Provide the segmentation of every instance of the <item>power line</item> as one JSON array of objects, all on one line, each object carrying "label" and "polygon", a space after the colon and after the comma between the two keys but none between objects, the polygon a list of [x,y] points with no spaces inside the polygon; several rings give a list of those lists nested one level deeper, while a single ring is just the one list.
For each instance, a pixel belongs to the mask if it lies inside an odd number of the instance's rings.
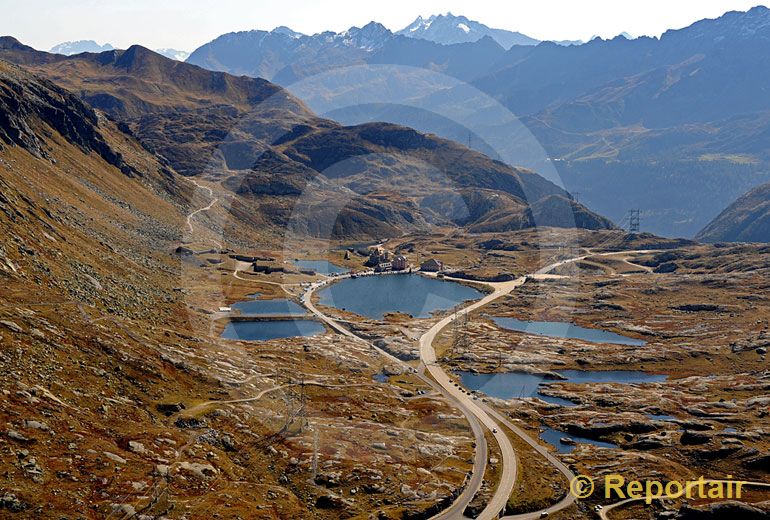
[{"label": "power line", "polygon": [[641,219],[640,215],[641,211],[640,209],[630,209],[629,212],[629,220],[628,218],[629,226],[629,232],[635,234],[640,232],[640,225]]}]

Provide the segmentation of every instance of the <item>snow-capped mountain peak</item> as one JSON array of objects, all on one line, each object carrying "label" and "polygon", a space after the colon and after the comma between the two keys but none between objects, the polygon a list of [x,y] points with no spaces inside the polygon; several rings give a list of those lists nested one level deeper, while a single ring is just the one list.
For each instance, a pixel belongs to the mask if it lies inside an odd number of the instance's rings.
[{"label": "snow-capped mountain peak", "polygon": [[50,49],[50,53],[69,55],[79,54],[85,52],[98,53],[113,50],[115,49],[111,44],[107,43],[100,45],[96,42],[92,40],[79,40],[60,43]]},{"label": "snow-capped mountain peak", "polygon": [[450,11],[445,14],[433,15],[426,18],[419,16],[409,25],[395,34],[413,38],[429,40],[441,44],[451,44],[471,42],[475,42],[486,36],[493,38],[498,44],[507,49],[514,45],[536,45],[539,41],[517,32],[491,28],[478,22],[470,20],[464,16],[455,16]]},{"label": "snow-capped mountain peak", "polygon": [[190,53],[188,52],[175,49],[171,48],[161,48],[159,49],[155,49],[156,52],[168,58],[178,61],[185,61],[189,57]]},{"label": "snow-capped mountain peak", "polygon": [[271,31],[271,33],[278,34],[282,34],[294,39],[298,39],[305,35],[302,33],[295,31],[290,28],[286,26],[278,26]]},{"label": "snow-capped mountain peak", "polygon": [[345,45],[358,48],[369,51],[379,48],[385,41],[392,37],[391,31],[381,24],[376,22],[371,22],[360,28],[356,27],[352,27],[346,31],[331,36],[330,41],[340,41]]}]

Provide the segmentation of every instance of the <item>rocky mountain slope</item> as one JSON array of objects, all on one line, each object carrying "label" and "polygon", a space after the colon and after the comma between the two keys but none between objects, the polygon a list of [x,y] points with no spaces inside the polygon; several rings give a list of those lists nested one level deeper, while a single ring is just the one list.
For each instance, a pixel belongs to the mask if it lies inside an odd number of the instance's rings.
[{"label": "rocky mountain slope", "polygon": [[[514,164],[540,171],[556,167],[567,190],[580,192],[586,204],[618,221],[631,207],[644,209],[644,229],[671,236],[692,236],[742,193],[768,180],[770,111],[765,92],[770,20],[770,9],[760,6],[745,12],[730,12],[714,20],[703,20],[685,28],[666,32],[660,37],[596,39],[582,45],[562,46],[549,42],[505,48],[489,36],[470,42],[449,45],[397,35],[365,48],[324,50],[327,61],[309,64],[291,51],[274,60],[273,35],[260,36],[258,48],[239,35],[227,35],[213,54],[225,53],[230,61],[218,68],[211,63],[196,61],[203,66],[265,76],[287,86],[321,71],[364,63],[374,65],[409,65],[470,84],[503,105],[530,130],[523,143],[510,138],[507,151],[495,146],[502,156],[518,155]],[[356,110],[343,118],[346,125],[378,119],[411,126],[457,140],[456,125],[420,124],[419,117],[398,105],[403,98],[427,111],[440,104],[442,115],[465,113],[469,87],[438,87],[421,73],[398,67],[398,75],[386,68],[379,83],[357,84],[340,73],[338,86],[330,81],[316,101],[303,97],[318,114],[330,98],[343,95]],[[481,136],[499,133],[499,110],[476,113],[471,131]],[[271,71],[239,66],[245,59],[281,63]],[[354,102],[380,84],[380,99],[369,99],[371,112]],[[545,152],[532,156],[517,152],[535,138]],[[472,146],[484,151],[483,140]],[[417,26],[428,25],[426,20],[418,21]]]},{"label": "rocky mountain slope", "polygon": [[706,242],[770,242],[770,184],[765,184],[754,189],[742,196],[721,212],[718,216],[696,235],[696,239]]},{"label": "rocky mountain slope", "polygon": [[[315,116],[304,104],[279,87],[264,80],[207,71],[196,66],[175,62],[136,45],[124,51],[61,57],[35,51],[9,38],[0,47],[0,56],[11,59],[80,93],[82,98],[123,125],[124,130],[136,136],[148,150],[161,156],[170,167],[185,175],[205,176],[240,196],[238,218],[281,234],[301,197],[318,201],[337,201],[329,218],[338,221],[327,226],[336,237],[369,236],[390,236],[425,228],[432,222],[441,221],[420,201],[429,195],[468,189],[495,190],[515,197],[522,208],[548,195],[567,196],[564,191],[532,172],[511,167],[449,141],[398,126],[376,123],[349,128]],[[607,222],[594,214],[594,218],[581,221],[583,226],[603,228]],[[464,202],[468,214],[480,215],[472,197]],[[320,232],[312,216],[304,215],[314,233]],[[506,224],[532,225],[525,220],[515,219]]]},{"label": "rocky mountain slope", "polygon": [[[220,340],[212,326],[217,292],[232,302],[254,292],[255,283],[222,274],[229,250],[186,256],[174,253],[183,244],[196,250],[210,248],[208,229],[221,207],[195,213],[211,204],[211,198],[144,148],[113,121],[86,105],[79,97],[12,64],[0,60],[0,292],[0,467],[0,518],[61,519],[64,514],[88,518],[169,518],[238,517],[332,519],[386,509],[417,514],[460,486],[466,468],[439,473],[428,502],[410,490],[425,485],[416,478],[442,463],[449,449],[460,461],[470,458],[472,439],[461,422],[446,421],[440,432],[433,417],[445,417],[454,412],[443,402],[408,401],[372,379],[382,362],[371,350],[333,335],[255,344]],[[316,482],[309,481],[303,453],[314,439],[327,454],[331,448],[343,463],[320,468]],[[298,375],[304,378],[302,409],[314,426],[310,434],[285,405]],[[386,462],[371,445],[392,439],[385,431],[397,431],[406,448],[389,448],[388,455],[400,459],[398,479],[390,457]],[[232,233],[255,244],[254,229],[231,222]],[[356,387],[360,403],[343,403],[351,385]],[[355,496],[355,501],[342,500],[337,493]],[[404,481],[405,470],[416,477]]]},{"label": "rocky mountain slope", "polygon": [[[2,156],[2,223],[4,227],[3,269],[10,282],[37,281],[42,292],[51,291],[52,302],[67,299],[70,292],[92,287],[86,299],[106,305],[116,304],[143,312],[157,294],[142,294],[142,278],[154,269],[166,270],[166,250],[183,228],[182,214],[192,187],[123,133],[116,126],[72,94],[46,80],[31,75],[14,65],[0,61],[0,152]],[[74,278],[87,282],[79,289],[70,283]],[[27,296],[44,299],[43,294]]]}]

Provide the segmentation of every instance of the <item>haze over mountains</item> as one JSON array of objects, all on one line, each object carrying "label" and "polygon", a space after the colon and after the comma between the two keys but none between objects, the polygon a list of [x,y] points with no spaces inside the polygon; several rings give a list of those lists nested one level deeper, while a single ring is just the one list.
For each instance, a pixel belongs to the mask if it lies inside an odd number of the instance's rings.
[{"label": "haze over mountains", "polygon": [[[409,50],[421,53],[441,53],[441,46],[486,41],[485,48],[493,41],[491,54],[486,59],[497,57],[513,46],[533,46],[542,42],[519,32],[492,28],[463,16],[458,16],[448,13],[424,18],[420,16],[404,29],[394,32],[376,21],[338,33],[327,31],[311,35],[302,34],[282,25],[270,31],[256,30],[225,34],[193,51],[188,62],[211,69],[259,76],[279,82],[293,81],[299,78],[325,69],[373,60],[380,48],[385,55],[405,44],[403,38],[413,40]],[[578,41],[554,42],[561,45],[570,45],[582,43]],[[284,69],[295,69],[294,73]]]},{"label": "haze over mountains", "polygon": [[[536,40],[516,32],[498,30],[451,13],[419,19],[396,33],[375,22],[339,33],[326,32],[308,36],[287,28],[226,34],[195,50],[186,61],[211,70],[268,79],[293,91],[313,112],[350,126],[381,121],[404,125],[462,143],[514,167],[522,166],[540,172],[570,192],[578,193],[581,202],[620,223],[631,208],[642,210],[642,229],[670,236],[695,236],[726,207],[755,187],[770,180],[770,98],[767,93],[770,47],[770,11],[763,6],[744,12],[731,12],[713,20],[702,20],[689,27],[664,33],[660,38],[619,36],[611,40],[593,39],[586,44],[567,46]],[[57,45],[57,54],[95,52],[112,46],[85,41]],[[194,154],[165,151],[183,162],[194,163]],[[163,54],[179,61],[185,54],[166,48]],[[163,132],[153,138],[145,134],[144,141],[166,142]],[[125,109],[122,98],[110,110],[117,113]]]},{"label": "haze over mountains", "polygon": [[[209,69],[265,77],[294,90],[293,85],[315,75],[344,67],[393,65],[415,67],[455,78],[493,98],[521,120],[545,151],[532,157],[518,151],[516,138],[493,147],[501,158],[514,157],[516,164],[542,171],[555,167],[567,190],[577,192],[588,205],[620,222],[629,209],[642,209],[643,229],[667,235],[693,236],[725,207],[749,189],[769,180],[770,97],[767,93],[770,47],[770,10],[761,6],[746,12],[730,12],[717,19],[700,21],[687,28],[668,31],[660,37],[596,39],[582,45],[562,46],[548,42],[504,48],[488,34],[475,41],[446,44],[394,34],[375,22],[346,32],[304,36],[284,30],[243,32],[224,35],[194,51],[188,61]],[[327,81],[315,96],[302,96],[312,109],[348,124],[379,120],[410,124],[421,130],[466,142],[468,133],[482,137],[470,145],[488,153],[487,136],[499,131],[493,111],[476,114],[473,127],[463,130],[443,119],[426,115],[441,106],[440,114],[465,112],[467,89],[440,87],[418,80],[405,68],[381,78],[383,102],[369,110],[359,102],[364,91],[373,89],[372,84]],[[414,32],[449,43],[457,31],[439,31],[445,18],[436,17],[427,29],[427,20],[417,20]],[[420,117],[403,107],[404,99],[422,112]],[[454,20],[443,26],[458,28]],[[351,99],[348,110],[339,107]],[[434,22],[437,35],[429,36]]]},{"label": "haze over mountains", "polygon": [[[51,48],[49,52],[56,54],[60,54],[68,56],[85,52],[98,53],[116,49],[109,43],[101,45],[92,40],[80,40],[60,43]],[[155,49],[160,54],[172,59],[179,61],[185,61],[189,56],[188,52],[170,48]]]},{"label": "haze over mountains", "polygon": [[166,58],[143,47],[66,56],[37,51],[9,37],[0,39],[0,59],[10,60],[79,94],[80,98],[119,122],[124,131],[134,136],[167,166],[186,176],[205,176],[236,195],[229,211],[240,224],[281,234],[299,206],[301,233],[338,238],[366,238],[392,236],[438,224],[488,230],[510,230],[542,225],[569,225],[577,220],[579,227],[610,228],[612,223],[570,200],[566,192],[531,171],[503,164],[455,143],[392,124],[379,123],[348,127],[317,117],[302,102],[266,80],[214,72]]},{"label": "haze over mountains", "polygon": [[770,242],[770,184],[765,184],[752,190],[739,198],[722,212],[702,230],[696,235],[696,239],[706,242]]},{"label": "haze over mountains", "polygon": [[115,48],[110,44],[106,43],[102,45],[92,40],[79,40],[77,41],[69,41],[58,44],[51,48],[49,52],[57,54],[69,55],[78,54],[84,52],[90,52],[97,53],[112,50]]},{"label": "haze over mountains", "polygon": [[426,19],[420,16],[411,24],[394,34],[432,41],[437,43],[446,44],[475,42],[488,35],[504,48],[508,49],[514,45],[536,45],[540,41],[521,33],[499,29],[492,29],[485,25],[462,16],[455,16],[450,13],[445,14],[433,15]]}]

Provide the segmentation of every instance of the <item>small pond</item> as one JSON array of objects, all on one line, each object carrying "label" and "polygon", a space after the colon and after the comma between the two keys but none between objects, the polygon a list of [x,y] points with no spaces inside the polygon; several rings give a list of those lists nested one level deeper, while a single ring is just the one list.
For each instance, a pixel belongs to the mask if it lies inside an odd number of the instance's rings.
[{"label": "small pond", "polygon": [[578,436],[573,435],[549,428],[540,434],[540,438],[552,445],[556,448],[558,452],[564,454],[572,452],[576,447],[571,443],[568,444],[561,441],[565,438],[575,443],[588,444],[603,448],[615,448],[618,446],[611,443],[599,441]]},{"label": "small pond", "polygon": [[386,313],[401,312],[419,318],[429,317],[434,311],[450,309],[457,305],[466,301],[480,299],[483,293],[469,286],[455,282],[430,278],[416,274],[366,276],[345,279],[326,287],[318,293],[320,304],[345,310],[373,319],[382,319]]},{"label": "small pond", "polygon": [[664,414],[647,414],[647,417],[653,420],[671,422],[678,420],[673,416]]},{"label": "small pond", "polygon": [[491,319],[499,326],[506,329],[537,335],[558,338],[576,339],[596,343],[610,343],[635,346],[645,346],[645,341],[620,335],[615,333],[598,329],[587,328],[564,322],[546,322],[524,321],[508,317],[492,317]]},{"label": "small pond", "polygon": [[521,372],[513,372],[489,374],[480,374],[469,372],[457,372],[461,379],[462,385],[469,389],[480,391],[492,397],[503,399],[537,397],[547,402],[564,406],[575,406],[574,402],[559,398],[546,396],[539,393],[543,384],[559,382],[582,383],[611,383],[630,384],[651,383],[664,381],[666,376],[637,371],[596,371],[565,370],[557,372],[566,380],[559,380],[547,378],[541,375],[530,374]]},{"label": "small pond", "polygon": [[312,336],[323,333],[326,328],[318,321],[297,319],[298,320],[274,320],[252,321],[233,321],[228,323],[220,336],[225,339],[249,341],[263,341],[275,339],[302,336]]},{"label": "small pond", "polygon": [[307,314],[305,309],[298,304],[290,300],[282,299],[269,299],[267,300],[251,300],[234,303],[231,307],[233,311],[239,311],[241,316],[302,316]]},{"label": "small pond", "polygon": [[389,376],[383,372],[379,372],[373,375],[373,380],[374,380],[381,383],[387,383],[389,380]]}]

